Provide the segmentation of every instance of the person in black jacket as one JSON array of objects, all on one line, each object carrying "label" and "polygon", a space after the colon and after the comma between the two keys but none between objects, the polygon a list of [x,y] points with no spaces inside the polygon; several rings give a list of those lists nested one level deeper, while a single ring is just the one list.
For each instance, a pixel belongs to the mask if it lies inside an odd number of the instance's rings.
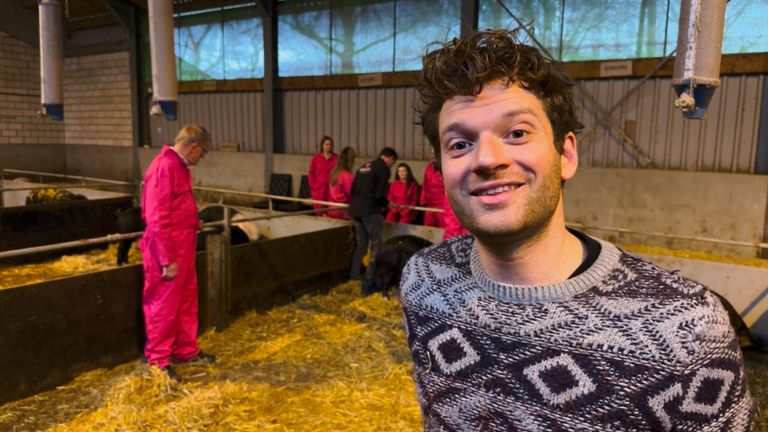
[{"label": "person in black jacket", "polygon": [[360,263],[369,247],[371,251],[371,256],[366,271],[365,279],[363,283],[363,293],[367,295],[379,290],[374,279],[375,259],[381,240],[381,235],[384,223],[384,216],[388,205],[387,194],[390,170],[398,158],[396,151],[388,146],[380,151],[378,158],[366,163],[357,170],[351,191],[351,200],[349,208],[349,213],[354,222],[356,247],[353,253],[350,274],[350,279],[355,280],[360,278]]}]

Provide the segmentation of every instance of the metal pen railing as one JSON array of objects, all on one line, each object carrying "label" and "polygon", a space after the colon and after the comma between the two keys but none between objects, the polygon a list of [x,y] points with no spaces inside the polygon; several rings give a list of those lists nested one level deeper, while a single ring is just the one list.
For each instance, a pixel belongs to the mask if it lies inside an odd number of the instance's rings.
[{"label": "metal pen railing", "polygon": [[[313,215],[329,211],[348,208],[348,204],[251,192],[196,186],[195,190],[254,197],[268,199],[268,214],[256,216],[239,218],[237,222],[246,222],[275,219],[303,215]],[[674,234],[617,227],[594,226],[578,223],[567,222],[566,226],[578,229],[586,229],[645,236],[680,240],[704,242],[723,245],[754,248],[758,252],[763,249],[768,249],[768,242],[753,242]],[[129,239],[140,238],[144,231],[132,232],[134,233],[110,234],[105,236],[26,248],[0,252],[0,259],[44,252],[67,249],[76,247],[116,242]],[[328,206],[322,209],[311,209],[299,211],[275,213],[272,203],[273,200],[277,200],[300,203],[310,205],[314,204]],[[202,232],[218,232],[218,226],[224,225],[224,229],[228,232],[231,222],[228,215],[229,209],[243,210],[242,206],[225,205],[217,204],[225,208],[225,217],[223,221],[203,224]],[[417,211],[439,212],[444,210],[435,208],[416,206],[398,206],[391,207],[405,208]]]}]

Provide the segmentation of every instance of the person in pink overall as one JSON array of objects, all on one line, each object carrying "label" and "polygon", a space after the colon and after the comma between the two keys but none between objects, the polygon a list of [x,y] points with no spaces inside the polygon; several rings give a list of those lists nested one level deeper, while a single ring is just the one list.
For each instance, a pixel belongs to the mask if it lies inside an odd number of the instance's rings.
[{"label": "person in pink overall", "polygon": [[449,201],[446,197],[443,202],[443,218],[445,225],[444,233],[442,237],[443,241],[460,235],[469,234],[469,230],[463,226],[456,216]]},{"label": "person in pink overall", "polygon": [[[351,189],[354,177],[352,173],[356,154],[354,150],[350,147],[345,147],[341,152],[337,160],[336,166],[330,174],[329,183],[329,201],[348,204],[351,200]],[[339,209],[337,210],[328,210],[327,215],[332,218],[345,219],[349,218],[346,209]]]},{"label": "person in pink overall", "polygon": [[147,227],[139,243],[143,258],[144,284],[142,301],[147,339],[144,352],[148,364],[162,369],[173,379],[180,380],[179,376],[170,366],[171,361],[184,362],[201,360],[210,363],[214,362],[214,357],[201,352],[197,342],[198,318],[198,291],[195,267],[196,233],[200,226],[198,211],[193,194],[190,167],[197,164],[210,149],[210,135],[206,130],[196,125],[185,125],[178,134],[173,146],[165,146],[149,166],[145,175],[142,196],[142,217]]},{"label": "person in pink overall", "polygon": [[[311,199],[321,201],[329,201],[329,180],[331,172],[336,165],[337,156],[333,151],[333,140],[330,136],[325,136],[321,139],[320,146],[320,151],[312,158],[309,169],[308,178],[311,191]],[[317,210],[321,210],[327,207],[324,205],[316,204],[312,206]],[[317,215],[323,215],[323,212],[318,211]]]},{"label": "person in pink overall", "polygon": [[395,207],[400,205],[413,206],[417,206],[419,200],[420,188],[413,175],[411,168],[405,163],[400,163],[397,168],[395,181],[390,185],[387,197],[391,206],[385,220],[387,222],[391,222],[409,224],[415,221],[417,214],[415,210]]},{"label": "person in pink overall", "polygon": [[[424,180],[422,189],[420,202],[422,206],[433,208],[442,209],[445,198],[445,190],[443,184],[443,179],[439,168],[436,163],[434,154],[433,152],[431,161],[426,167],[424,173]],[[432,212],[425,212],[424,217],[424,226],[445,227],[445,222],[442,213]]]}]

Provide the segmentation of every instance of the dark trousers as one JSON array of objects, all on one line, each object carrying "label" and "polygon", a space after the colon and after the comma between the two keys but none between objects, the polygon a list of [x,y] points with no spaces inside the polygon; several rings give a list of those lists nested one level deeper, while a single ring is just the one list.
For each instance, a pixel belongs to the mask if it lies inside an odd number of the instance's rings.
[{"label": "dark trousers", "polygon": [[377,213],[372,215],[360,218],[353,218],[355,229],[355,240],[356,246],[352,256],[352,260],[350,272],[350,279],[355,280],[360,279],[360,264],[369,247],[371,251],[371,258],[366,270],[366,279],[371,279],[374,277],[376,256],[379,249],[384,222],[384,215]]}]

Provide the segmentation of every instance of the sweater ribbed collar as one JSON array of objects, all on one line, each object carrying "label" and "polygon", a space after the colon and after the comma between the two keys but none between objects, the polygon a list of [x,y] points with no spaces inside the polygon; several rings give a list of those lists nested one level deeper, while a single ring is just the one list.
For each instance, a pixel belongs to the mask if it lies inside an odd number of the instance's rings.
[{"label": "sweater ribbed collar", "polygon": [[584,272],[577,276],[556,284],[534,285],[517,285],[498,282],[489,278],[482,266],[476,240],[473,243],[470,258],[471,271],[474,282],[490,295],[499,300],[512,303],[529,303],[565,301],[597,285],[614,269],[618,266],[621,251],[612,244],[595,238],[601,245],[600,253],[594,264]]}]

